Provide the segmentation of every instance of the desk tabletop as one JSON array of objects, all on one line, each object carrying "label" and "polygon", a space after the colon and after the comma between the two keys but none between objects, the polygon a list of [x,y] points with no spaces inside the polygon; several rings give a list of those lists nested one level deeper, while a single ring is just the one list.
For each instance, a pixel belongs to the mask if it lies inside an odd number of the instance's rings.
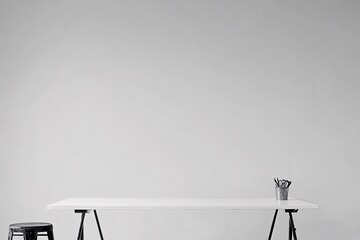
[{"label": "desk tabletop", "polygon": [[291,199],[283,201],[279,201],[274,198],[70,198],[47,205],[47,209],[72,210],[78,209],[79,210],[105,209],[132,210],[130,209],[139,210],[149,210],[153,209],[164,210],[234,210],[259,209],[316,209],[320,207],[318,205],[297,199]]}]

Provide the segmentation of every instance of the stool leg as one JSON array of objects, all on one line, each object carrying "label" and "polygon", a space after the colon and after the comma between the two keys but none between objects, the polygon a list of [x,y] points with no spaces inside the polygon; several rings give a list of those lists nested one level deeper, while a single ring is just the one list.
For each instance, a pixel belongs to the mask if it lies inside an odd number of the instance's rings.
[{"label": "stool leg", "polygon": [[23,233],[23,236],[24,240],[37,240],[37,233],[33,231],[25,231],[27,232]]},{"label": "stool leg", "polygon": [[12,240],[13,238],[13,234],[12,230],[9,230],[8,236],[8,240]]},{"label": "stool leg", "polygon": [[50,231],[47,231],[48,240],[54,240],[54,237],[53,230],[48,230]]}]

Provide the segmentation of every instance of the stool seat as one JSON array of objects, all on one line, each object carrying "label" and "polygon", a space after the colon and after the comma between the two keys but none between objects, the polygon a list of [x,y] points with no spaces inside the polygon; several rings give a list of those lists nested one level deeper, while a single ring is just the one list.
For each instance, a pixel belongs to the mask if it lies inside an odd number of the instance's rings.
[{"label": "stool seat", "polygon": [[43,232],[48,231],[53,229],[53,225],[49,223],[41,222],[26,222],[24,223],[17,223],[9,225],[9,229],[10,229],[14,232],[24,232],[29,230],[37,232]]},{"label": "stool seat", "polygon": [[[53,225],[49,223],[41,222],[27,222],[23,223],[16,223],[9,225],[9,231],[8,240],[13,240],[13,237],[20,236],[22,236],[24,240],[37,240],[38,235],[39,236],[47,236],[49,240],[54,240],[53,229]],[[41,232],[46,232],[44,233]]]}]

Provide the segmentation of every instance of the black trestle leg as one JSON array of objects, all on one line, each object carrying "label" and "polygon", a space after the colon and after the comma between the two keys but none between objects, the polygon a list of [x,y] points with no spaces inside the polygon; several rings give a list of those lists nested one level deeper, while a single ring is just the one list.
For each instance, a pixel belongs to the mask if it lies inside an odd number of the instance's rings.
[{"label": "black trestle leg", "polygon": [[[84,210],[75,210],[75,213],[81,213],[81,220],[78,235],[77,240],[84,240],[84,221],[86,213],[88,213],[92,210],[90,209],[86,210],[86,209]],[[97,213],[95,209],[93,209],[96,221],[100,236],[101,240],[104,240],[100,224]],[[54,239],[50,239],[48,240],[52,240]],[[12,239],[7,239],[10,240]]]},{"label": "black trestle leg", "polygon": [[273,219],[269,235],[268,240],[271,240],[273,231],[275,224],[277,216],[278,210],[279,209],[276,209]]},{"label": "black trestle leg", "polygon": [[81,221],[78,234],[77,240],[84,240],[84,224],[85,212],[80,213],[82,214],[81,217]]},{"label": "black trestle leg", "polygon": [[289,220],[289,238],[287,239],[292,240],[292,227],[290,219]]},{"label": "black trestle leg", "polygon": [[101,240],[104,240],[101,228],[98,217],[97,212],[98,211],[94,210],[95,220],[96,218],[97,225],[99,232]]},{"label": "black trestle leg", "polygon": [[290,220],[289,218],[291,226],[294,239],[295,240],[297,240],[296,229],[294,223],[293,217],[291,212],[289,212],[289,216]]},{"label": "black trestle leg", "polygon": [[84,240],[84,223],[81,228],[81,236],[80,240]]}]

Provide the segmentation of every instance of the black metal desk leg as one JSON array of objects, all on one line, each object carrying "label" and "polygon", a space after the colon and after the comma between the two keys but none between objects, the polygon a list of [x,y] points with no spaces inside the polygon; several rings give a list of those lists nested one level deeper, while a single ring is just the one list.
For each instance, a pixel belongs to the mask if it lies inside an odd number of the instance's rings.
[{"label": "black metal desk leg", "polygon": [[298,212],[298,209],[289,209],[284,212],[290,213],[289,214],[289,222],[292,232],[292,234],[294,238],[294,240],[297,240],[297,237],[296,230],[293,218],[292,213],[294,213]]},{"label": "black metal desk leg", "polygon": [[[81,220],[78,235],[77,240],[84,240],[84,221],[86,213],[88,213],[92,210],[75,210],[75,213],[81,213]],[[101,240],[104,240],[100,224],[97,213],[97,212],[94,208],[94,213],[96,221],[100,236]]]},{"label": "black metal desk leg", "polygon": [[292,227],[290,219],[289,220],[289,238],[287,239],[292,240]]},{"label": "black metal desk leg", "polygon": [[292,214],[293,213],[289,212],[290,219],[293,233],[294,239],[295,240],[297,240],[296,230],[293,219]]},{"label": "black metal desk leg", "polygon": [[278,209],[276,209],[273,219],[269,235],[268,240],[271,240],[274,227],[275,223],[277,217]]},{"label": "black metal desk leg", "polygon": [[81,216],[81,221],[78,234],[77,240],[84,240],[84,233],[83,228],[84,230],[84,225],[85,213],[82,213]]},{"label": "black metal desk leg", "polygon": [[101,240],[104,240],[101,228],[98,217],[97,212],[98,211],[94,210],[94,214],[96,219],[97,225],[99,232]]},{"label": "black metal desk leg", "polygon": [[77,240],[84,240],[84,224],[85,214],[90,212],[90,210],[75,210],[75,213],[81,213],[81,219],[78,235]]}]

